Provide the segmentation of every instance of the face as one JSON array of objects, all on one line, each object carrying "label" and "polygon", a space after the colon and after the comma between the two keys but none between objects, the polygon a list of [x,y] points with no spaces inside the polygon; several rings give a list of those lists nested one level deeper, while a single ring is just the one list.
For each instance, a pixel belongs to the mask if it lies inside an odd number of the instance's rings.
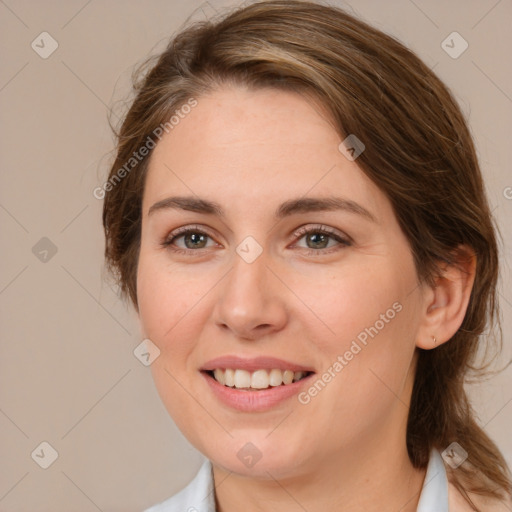
[{"label": "face", "polygon": [[387,197],[338,148],[342,142],[320,107],[299,94],[268,89],[255,91],[231,87],[197,98],[198,104],[158,143],[151,157],[143,200],[142,233],[137,285],[141,333],[158,347],[161,355],[150,365],[157,389],[169,413],[188,440],[217,465],[240,474],[285,476],[309,471],[344,457],[348,460],[383,444],[405,443],[406,405],[411,390],[416,337],[424,298],[417,279],[410,247],[396,220]]}]

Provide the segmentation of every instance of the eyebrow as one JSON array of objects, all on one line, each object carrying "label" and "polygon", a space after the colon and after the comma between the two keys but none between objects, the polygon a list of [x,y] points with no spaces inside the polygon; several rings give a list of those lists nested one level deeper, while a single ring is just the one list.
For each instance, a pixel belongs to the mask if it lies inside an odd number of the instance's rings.
[{"label": "eyebrow", "polygon": [[[369,211],[358,203],[348,199],[336,197],[326,197],[312,198],[305,198],[291,199],[281,204],[274,213],[275,219],[281,219],[294,214],[325,211],[335,211],[340,210],[359,215],[372,222],[377,223],[376,217]],[[166,198],[157,202],[150,207],[148,212],[148,216],[158,211],[170,209],[178,209],[200,213],[215,215],[221,218],[225,218],[225,213],[221,206],[217,203],[209,200],[191,196],[175,196]]]}]

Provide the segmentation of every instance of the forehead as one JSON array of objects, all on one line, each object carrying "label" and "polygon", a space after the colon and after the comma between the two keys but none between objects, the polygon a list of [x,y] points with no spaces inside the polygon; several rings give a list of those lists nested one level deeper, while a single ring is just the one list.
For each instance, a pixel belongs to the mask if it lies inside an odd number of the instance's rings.
[{"label": "forehead", "polygon": [[208,95],[197,98],[197,105],[181,118],[178,123],[169,133],[164,135],[162,142],[154,152],[158,154],[163,146],[172,151],[194,147],[195,153],[187,155],[187,159],[194,158],[195,154],[203,155],[210,151],[222,149],[227,159],[251,150],[251,156],[255,159],[254,149],[265,147],[266,151],[260,157],[275,156],[274,152],[280,145],[285,152],[290,146],[300,151],[302,147],[311,150],[313,145],[318,145],[316,149],[322,151],[330,144],[336,145],[338,137],[333,128],[329,123],[327,114],[320,104],[298,93],[268,88],[255,90],[239,87],[217,89]]},{"label": "forehead", "polygon": [[349,161],[339,150],[341,139],[331,123],[328,114],[318,103],[298,93],[271,89],[251,90],[236,87],[218,90],[208,95],[197,98],[197,105],[187,114],[158,143],[151,156],[145,190],[144,208],[147,213],[149,202],[157,201],[168,195],[185,194],[218,199],[223,198],[233,206],[246,200],[279,202],[289,197],[338,193],[352,199],[372,203],[377,206],[387,199],[361,170],[355,161]]}]

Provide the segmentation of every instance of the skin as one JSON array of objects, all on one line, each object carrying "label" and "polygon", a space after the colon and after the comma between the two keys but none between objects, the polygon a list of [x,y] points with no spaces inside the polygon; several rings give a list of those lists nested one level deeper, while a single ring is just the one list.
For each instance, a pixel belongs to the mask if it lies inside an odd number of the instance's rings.
[{"label": "skin", "polygon": [[[415,512],[426,471],[413,469],[406,452],[406,423],[418,346],[429,350],[451,338],[463,320],[474,275],[474,260],[468,258],[467,275],[450,266],[434,288],[419,283],[409,243],[399,226],[388,199],[360,169],[337,149],[341,141],[320,105],[296,93],[268,89],[255,91],[236,87],[221,89],[198,99],[198,105],[159,143],[151,156],[143,202],[142,232],[137,286],[141,330],[161,351],[151,367],[157,389],[170,415],[190,442],[213,462],[217,505],[219,512],[278,510],[284,512],[301,510],[388,511]],[[398,301],[403,308],[306,406],[293,397],[264,413],[239,412],[218,402],[198,370],[213,357],[229,354],[250,357],[269,355],[313,367],[319,376],[328,369],[366,327],[371,326]],[[297,213],[276,222],[272,213],[283,201],[303,197],[325,197],[334,195],[354,201],[375,215],[376,223],[347,210]],[[196,196],[218,202],[226,212],[224,220],[215,215],[175,209],[160,209],[148,214],[150,206],[170,196]],[[161,243],[182,226],[197,226],[209,232],[204,244],[178,237],[170,247]],[[352,242],[344,244],[331,237],[319,241],[315,234],[293,236],[299,226],[315,228],[325,225]],[[247,236],[252,236],[264,250],[254,262],[246,263],[235,250]],[[249,441],[261,451],[261,459],[250,469],[239,460],[236,453]],[[172,251],[172,247],[189,251],[184,254]]]}]

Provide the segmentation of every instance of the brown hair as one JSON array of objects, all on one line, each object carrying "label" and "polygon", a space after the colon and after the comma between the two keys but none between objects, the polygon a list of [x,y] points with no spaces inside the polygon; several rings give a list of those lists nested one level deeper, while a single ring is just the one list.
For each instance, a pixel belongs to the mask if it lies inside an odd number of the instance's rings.
[{"label": "brown hair", "polygon": [[[433,285],[441,262],[455,263],[457,246],[467,244],[477,255],[476,277],[464,321],[451,340],[432,350],[420,349],[407,426],[407,449],[414,467],[426,468],[432,447],[443,450],[456,440],[469,454],[468,462],[454,472],[453,480],[459,491],[497,497],[511,490],[510,472],[499,450],[476,422],[463,385],[470,370],[475,369],[476,354],[486,329],[494,335],[499,322],[496,286],[498,275],[498,253],[495,230],[485,193],[473,141],[460,109],[447,87],[417,56],[392,37],[364,23],[340,9],[306,1],[273,0],[255,3],[235,10],[217,20],[192,23],[173,38],[164,51],[146,62],[133,86],[136,95],[117,135],[117,155],[108,176],[110,181],[155,132],[182,105],[227,83],[255,88],[268,87],[311,94],[326,107],[342,140],[353,133],[367,146],[357,161],[363,172],[387,195],[402,229],[409,241],[420,280]],[[137,309],[136,279],[141,226],[141,204],[150,153],[109,187],[105,196],[103,215],[108,269],[117,277],[124,298],[128,295]]]}]

